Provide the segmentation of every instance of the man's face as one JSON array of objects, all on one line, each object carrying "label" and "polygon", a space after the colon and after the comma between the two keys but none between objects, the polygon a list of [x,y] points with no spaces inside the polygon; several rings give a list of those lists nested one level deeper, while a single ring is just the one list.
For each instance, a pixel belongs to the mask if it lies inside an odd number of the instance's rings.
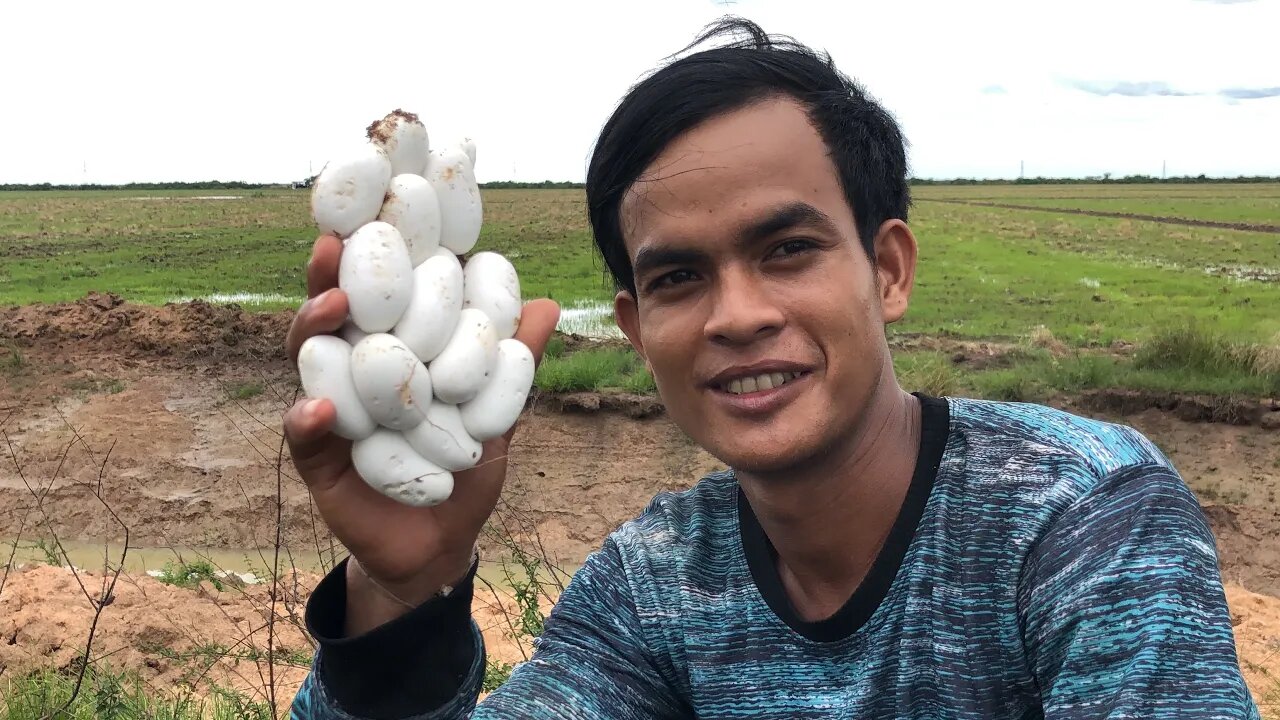
[{"label": "man's face", "polygon": [[618,321],[649,365],[670,415],[694,440],[723,461],[740,470],[762,472],[786,469],[840,448],[850,437],[889,360],[882,327],[905,311],[905,297],[885,304],[876,278],[885,274],[872,265],[859,241],[854,218],[825,145],[799,103],[776,98],[715,117],[675,140],[647,169],[622,202],[621,218],[626,247],[635,271],[636,297],[624,292],[615,300]]}]

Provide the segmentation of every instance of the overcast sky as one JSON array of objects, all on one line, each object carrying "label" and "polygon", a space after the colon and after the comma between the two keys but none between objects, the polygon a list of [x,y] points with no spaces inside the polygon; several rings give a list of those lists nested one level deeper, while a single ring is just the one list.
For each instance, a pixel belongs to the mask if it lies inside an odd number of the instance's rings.
[{"label": "overcast sky", "polygon": [[502,2],[479,0],[356,3],[222,2],[12,2],[0,10],[0,182],[118,182],[206,179],[284,181],[303,178],[345,142],[360,140],[367,122],[398,106],[422,114],[434,143],[469,134],[477,140],[479,180],[582,180],[592,142],[613,106],[632,83],[717,17],[730,11],[831,53],[840,69],[857,78],[900,119],[910,142],[913,173],[922,177],[1017,177],[1021,160],[1027,175],[1159,174],[1164,160],[1170,174],[1280,174],[1280,69],[1275,34],[1280,25],[1280,0],[1049,0],[1026,1],[694,0]]}]

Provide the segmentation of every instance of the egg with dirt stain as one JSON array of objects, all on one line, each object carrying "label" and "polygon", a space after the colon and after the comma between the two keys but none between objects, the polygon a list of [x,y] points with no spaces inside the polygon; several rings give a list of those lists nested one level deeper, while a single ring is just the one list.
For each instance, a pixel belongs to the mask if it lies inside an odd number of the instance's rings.
[{"label": "egg with dirt stain", "polygon": [[463,269],[464,279],[464,294],[463,307],[474,308],[483,311],[492,321],[499,340],[512,338],[516,333],[522,308],[519,280],[515,268],[505,257],[497,253],[485,251],[469,257]]},{"label": "egg with dirt stain", "polygon": [[385,151],[389,159],[393,175],[408,173],[420,176],[424,171],[430,149],[427,130],[416,114],[397,109],[368,127],[366,133],[371,142]]},{"label": "egg with dirt stain", "polygon": [[481,443],[469,435],[464,427],[458,406],[436,401],[429,407],[424,421],[414,428],[404,432],[404,436],[414,450],[430,461],[450,471],[459,471],[473,467],[478,463],[482,453]]},{"label": "egg with dirt stain", "polygon": [[515,339],[502,339],[498,345],[498,354],[492,377],[473,398],[458,407],[463,426],[470,436],[482,442],[502,436],[515,424],[523,408],[534,378],[535,366],[533,355],[527,346]]},{"label": "egg with dirt stain", "polygon": [[464,287],[463,271],[456,258],[434,255],[413,270],[413,295],[403,315],[392,331],[401,340],[424,362],[430,362],[441,352],[451,338],[463,307]]},{"label": "egg with dirt stain", "polygon": [[351,321],[366,333],[386,332],[395,326],[408,306],[413,290],[413,267],[405,242],[396,228],[386,222],[374,221],[361,227],[345,241],[339,265],[339,286],[347,295]]},{"label": "egg with dirt stain", "polygon": [[414,427],[423,420],[433,397],[432,381],[427,368],[404,343],[392,335],[384,333],[376,333],[368,336],[353,348],[351,356],[351,371],[356,391],[364,408],[377,423],[391,429],[406,430]]},{"label": "egg with dirt stain", "polygon": [[352,463],[360,477],[370,486],[382,494],[403,504],[416,507],[434,506],[448,499],[454,487],[454,479],[452,473],[425,459],[415,451],[401,433],[384,428],[380,428],[367,438],[354,442],[351,451]]},{"label": "egg with dirt stain", "polygon": [[380,211],[392,177],[391,162],[384,151],[372,144],[363,144],[347,157],[328,163],[314,181],[311,195],[312,215],[320,231],[346,238],[362,226],[376,219]]},{"label": "egg with dirt stain", "polygon": [[352,347],[341,338],[330,335],[319,335],[308,338],[301,346],[297,360],[301,383],[307,397],[315,399],[327,399],[333,404],[336,412],[336,421],[332,430],[337,435],[352,440],[368,437],[376,428],[376,423],[366,410],[357,392],[351,370]]},{"label": "egg with dirt stain", "polygon": [[433,255],[440,245],[441,223],[440,209],[434,188],[422,176],[411,174],[393,176],[378,218],[394,226],[400,233],[408,248],[412,264],[416,267]]},{"label": "egg with dirt stain", "polygon": [[457,404],[471,400],[489,379],[497,359],[498,339],[492,323],[482,311],[474,309],[464,309],[460,312],[458,322],[446,346],[429,365],[436,397],[444,402]]},{"label": "egg with dirt stain", "polygon": [[469,252],[475,245],[479,238],[482,222],[482,202],[480,192],[469,157],[461,147],[453,147],[440,150],[433,150],[430,154],[424,176],[435,189],[440,206],[442,221],[440,242],[442,246],[457,254]]}]

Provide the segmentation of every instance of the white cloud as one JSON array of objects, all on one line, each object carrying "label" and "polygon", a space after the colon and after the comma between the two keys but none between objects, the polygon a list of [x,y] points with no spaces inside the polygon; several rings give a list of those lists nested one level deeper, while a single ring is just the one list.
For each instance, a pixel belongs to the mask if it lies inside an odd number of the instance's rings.
[{"label": "white cloud", "polygon": [[[729,5],[656,0],[638,5],[581,0],[535,3],[477,0],[461,3],[385,2],[372,6],[238,0],[224,3],[10,3],[2,20],[8,36],[0,46],[0,67],[6,68],[5,111],[0,116],[0,182],[46,182],[230,179],[281,181],[303,177],[344,141],[357,141],[366,123],[397,106],[421,113],[437,141],[470,134],[479,142],[479,179],[582,179],[592,141],[618,99],[635,80],[718,16],[731,11],[830,52],[842,69],[861,80],[904,123],[916,173],[926,176],[1012,176],[1024,160],[1029,174],[1153,173],[1167,159],[1171,173],[1280,173],[1275,156],[1260,152],[1280,123],[1280,101],[1266,98],[1231,104],[1240,92],[1279,86],[1269,29],[1280,26],[1280,4],[1155,0],[1024,3],[1007,0],[972,2],[833,3],[828,0],[741,0]],[[1153,79],[1177,91],[1210,93],[1204,97],[1100,97],[1063,86],[1064,78],[1111,88]]]}]

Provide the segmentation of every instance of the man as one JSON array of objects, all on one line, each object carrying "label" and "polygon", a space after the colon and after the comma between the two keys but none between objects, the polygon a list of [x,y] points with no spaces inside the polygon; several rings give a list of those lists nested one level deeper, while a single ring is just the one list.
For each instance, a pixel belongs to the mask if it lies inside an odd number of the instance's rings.
[{"label": "man", "polygon": [[[326,433],[334,413],[327,401],[302,401],[284,419],[293,457],[323,516],[352,556],[317,587],[308,609],[308,624],[321,645],[312,674],[294,701],[295,718],[679,718],[1257,718],[1237,662],[1213,541],[1195,498],[1163,455],[1138,432],[1040,407],[908,394],[895,380],[884,328],[904,315],[916,276],[916,241],[906,223],[909,200],[903,139],[893,119],[826,59],[791,41],[770,38],[749,22],[729,21],[709,34],[747,37],[673,61],[631,89],[603,129],[588,171],[587,198],[597,245],[617,283],[616,320],[650,369],[672,420],[732,470],[707,477],[685,493],[659,495],[640,517],[622,526],[588,559],[556,605],[532,659],[477,708],[485,649],[469,616],[477,535],[499,496],[508,438],[487,444],[481,467],[463,474],[450,501],[429,510],[399,506],[365,486],[349,465],[349,445]],[[322,236],[307,271],[312,296],[291,329],[290,350],[315,333],[337,330],[347,310],[335,281],[339,242]],[[553,303],[528,303],[518,336],[539,355],[558,317]]]}]

